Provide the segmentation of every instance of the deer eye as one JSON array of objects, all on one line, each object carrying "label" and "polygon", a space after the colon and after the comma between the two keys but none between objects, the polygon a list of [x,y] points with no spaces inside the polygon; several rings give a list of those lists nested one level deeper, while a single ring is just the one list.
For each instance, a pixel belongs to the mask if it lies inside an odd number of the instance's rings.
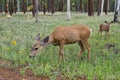
[{"label": "deer eye", "polygon": [[38,50],[38,48],[35,48],[35,50]]}]

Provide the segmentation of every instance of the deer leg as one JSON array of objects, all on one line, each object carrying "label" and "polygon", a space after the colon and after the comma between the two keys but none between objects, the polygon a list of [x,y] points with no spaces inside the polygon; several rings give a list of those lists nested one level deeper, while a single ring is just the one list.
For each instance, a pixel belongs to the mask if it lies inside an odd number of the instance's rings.
[{"label": "deer leg", "polygon": [[104,32],[106,33],[106,37],[107,39],[109,35],[109,31]]},{"label": "deer leg", "polygon": [[64,45],[64,41],[61,41],[59,47],[60,48],[59,53],[59,63],[61,63],[61,58],[63,61],[63,57],[64,51],[63,49]]},{"label": "deer leg", "polygon": [[90,45],[89,45],[87,40],[85,40],[84,42],[83,40],[85,47],[86,45],[86,47],[88,51],[88,61],[90,61],[90,51],[91,53]]},{"label": "deer leg", "polygon": [[100,30],[98,30],[98,35],[100,32]]},{"label": "deer leg", "polygon": [[80,60],[82,55],[82,54],[84,50],[84,46],[82,42],[80,40],[78,43],[81,49],[80,53],[78,57],[79,57]]}]

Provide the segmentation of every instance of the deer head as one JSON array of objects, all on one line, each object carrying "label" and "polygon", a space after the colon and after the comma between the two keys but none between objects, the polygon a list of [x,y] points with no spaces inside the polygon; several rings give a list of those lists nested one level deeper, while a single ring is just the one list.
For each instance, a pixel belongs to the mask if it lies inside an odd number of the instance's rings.
[{"label": "deer head", "polygon": [[38,53],[38,52],[42,50],[45,45],[45,43],[47,43],[49,39],[49,36],[45,37],[41,42],[40,38],[40,34],[39,32],[36,36],[34,45],[31,47],[31,52],[29,56],[30,57],[35,57]]},{"label": "deer head", "polygon": [[109,22],[105,21],[106,24],[111,25],[109,24],[113,23],[113,21]]}]

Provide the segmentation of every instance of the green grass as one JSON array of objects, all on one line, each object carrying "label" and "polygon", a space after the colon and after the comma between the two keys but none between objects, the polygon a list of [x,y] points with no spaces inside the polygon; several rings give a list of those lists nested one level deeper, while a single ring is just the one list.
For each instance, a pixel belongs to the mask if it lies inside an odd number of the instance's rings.
[{"label": "green grass", "polygon": [[[116,49],[120,49],[120,24],[115,23],[111,25],[110,34],[109,38],[107,38],[106,40],[104,32],[102,35],[98,35],[98,29],[99,24],[104,22],[105,20],[109,21],[113,20],[113,15],[112,13],[107,15],[99,16],[88,17],[87,14],[73,13],[72,13],[70,22],[66,20],[66,13],[60,13],[60,12],[52,15],[50,14],[45,15],[39,14],[39,22],[37,23],[33,23],[35,22],[35,18],[33,18],[31,13],[24,14],[18,13],[20,14],[13,14],[13,18],[7,18],[5,14],[0,14],[0,58],[4,60],[10,61],[13,63],[8,66],[9,67],[17,67],[22,66],[20,73],[24,75],[26,69],[31,69],[35,76],[46,76],[50,77],[51,80],[56,79],[57,76],[62,75],[67,78],[71,80],[71,79],[75,79],[77,76],[81,76],[85,75],[86,76],[88,80],[92,80],[96,77],[100,80],[120,80],[120,56],[119,51],[116,55],[111,48],[109,52],[105,47],[105,43],[114,43]],[[64,49],[64,53],[65,61],[60,66],[58,63],[58,54],[59,50],[58,47],[57,47],[50,45],[48,46],[40,52],[38,56],[32,59],[29,58],[30,50],[31,45],[34,43],[34,39],[37,33],[40,32],[41,34],[41,38],[43,38],[47,35],[48,35],[58,26],[74,25],[75,24],[83,24],[88,25],[91,29],[92,27],[92,34],[89,40],[89,42],[91,46],[91,58],[90,62],[87,62],[87,51],[84,52],[81,60],[78,59],[79,47],[77,44],[65,45]],[[16,40],[16,45],[11,44],[12,41]],[[7,65],[0,65],[1,66],[5,67]]]}]

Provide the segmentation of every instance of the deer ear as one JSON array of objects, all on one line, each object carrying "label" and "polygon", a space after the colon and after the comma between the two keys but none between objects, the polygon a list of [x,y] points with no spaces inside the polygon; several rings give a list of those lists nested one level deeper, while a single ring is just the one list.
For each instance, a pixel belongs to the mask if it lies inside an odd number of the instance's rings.
[{"label": "deer ear", "polygon": [[108,23],[106,20],[105,23]]},{"label": "deer ear", "polygon": [[114,21],[109,22],[112,23],[114,23]]},{"label": "deer ear", "polygon": [[45,43],[49,41],[49,36],[47,36],[43,39],[43,43]]},{"label": "deer ear", "polygon": [[35,40],[38,41],[40,41],[40,34],[39,32],[36,36]]}]

